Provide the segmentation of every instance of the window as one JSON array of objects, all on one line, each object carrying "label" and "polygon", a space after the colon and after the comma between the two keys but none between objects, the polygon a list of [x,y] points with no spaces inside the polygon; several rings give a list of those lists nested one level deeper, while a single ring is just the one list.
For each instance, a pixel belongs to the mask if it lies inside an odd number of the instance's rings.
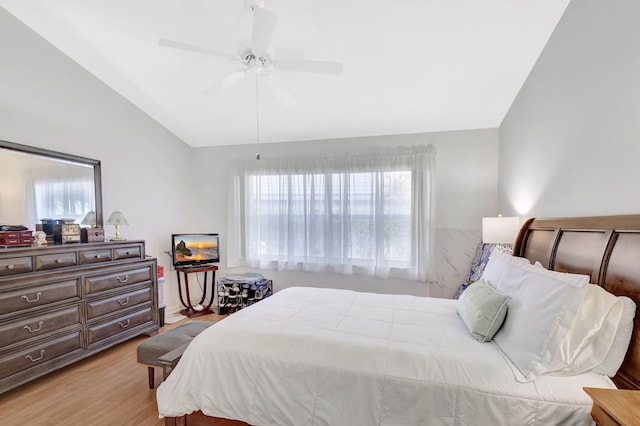
[{"label": "window", "polygon": [[84,217],[87,212],[94,209],[94,188],[93,181],[58,181],[34,182],[34,196],[37,215],[41,218],[65,218],[74,219],[79,223]]},{"label": "window", "polygon": [[431,218],[433,187],[432,171],[435,154],[433,146],[400,149],[350,157],[297,160],[262,160],[238,164],[234,173],[230,216],[229,263],[233,266],[355,273],[382,276],[396,276],[426,281],[431,261],[432,218]]},{"label": "window", "polygon": [[50,164],[47,168],[30,168],[24,173],[26,211],[31,212],[30,223],[37,223],[43,218],[68,219],[73,219],[78,223],[82,220],[88,211],[95,209],[95,201],[93,168],[89,166],[85,167],[70,166],[64,162]]}]

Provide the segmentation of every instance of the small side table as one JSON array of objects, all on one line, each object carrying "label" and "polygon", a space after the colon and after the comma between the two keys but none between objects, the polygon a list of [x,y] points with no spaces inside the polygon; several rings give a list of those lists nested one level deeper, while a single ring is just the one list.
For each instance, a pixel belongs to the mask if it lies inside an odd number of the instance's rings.
[{"label": "small side table", "polygon": [[[178,282],[178,287],[180,300],[185,309],[181,310],[180,313],[190,318],[213,313],[211,309],[215,295],[215,271],[218,270],[217,266],[207,265],[209,266],[183,267],[176,267]],[[191,273],[198,273],[200,272],[204,272],[204,281],[202,297],[197,305],[192,305],[190,295],[189,288],[188,275]],[[204,305],[207,295],[207,273],[211,271],[211,295],[208,303],[205,307]],[[181,272],[184,276],[185,298],[183,294],[181,282]]]},{"label": "small side table", "polygon": [[585,387],[584,390],[593,400],[593,405],[591,415],[596,424],[600,426],[619,425],[640,425],[640,391],[634,390],[591,388]]}]

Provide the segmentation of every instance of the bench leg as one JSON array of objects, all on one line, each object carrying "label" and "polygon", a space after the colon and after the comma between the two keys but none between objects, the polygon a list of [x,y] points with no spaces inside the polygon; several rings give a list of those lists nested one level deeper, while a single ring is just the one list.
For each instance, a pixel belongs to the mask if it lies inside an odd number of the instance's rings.
[{"label": "bench leg", "polygon": [[155,372],[153,367],[148,367],[148,373],[149,389],[153,390],[155,386],[154,382],[154,378]]}]

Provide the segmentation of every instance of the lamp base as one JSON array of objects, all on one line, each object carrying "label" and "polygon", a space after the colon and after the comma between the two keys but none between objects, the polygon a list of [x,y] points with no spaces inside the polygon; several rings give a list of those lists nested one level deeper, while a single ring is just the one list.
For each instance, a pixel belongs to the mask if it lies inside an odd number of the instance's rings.
[{"label": "lamp base", "polygon": [[126,241],[126,238],[121,237],[120,230],[120,225],[116,224],[115,227],[115,236],[110,238],[109,237],[109,241]]}]

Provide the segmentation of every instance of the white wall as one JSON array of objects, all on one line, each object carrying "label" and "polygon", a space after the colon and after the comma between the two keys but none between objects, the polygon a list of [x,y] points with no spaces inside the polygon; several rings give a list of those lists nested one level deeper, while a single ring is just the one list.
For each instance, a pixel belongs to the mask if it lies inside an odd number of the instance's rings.
[{"label": "white wall", "polygon": [[[169,269],[170,259],[164,252],[170,249],[170,234],[174,232],[219,231],[225,244],[228,160],[240,156],[254,156],[255,146],[191,149],[149,117],[0,8],[0,50],[4,64],[0,68],[0,139],[102,160],[104,214],[108,216],[117,206],[125,213],[131,226],[121,229],[126,238],[147,240],[147,253],[158,257],[159,264],[165,266],[165,299],[168,313],[179,309],[175,273]],[[460,132],[451,132],[281,144],[268,144],[260,147],[263,156],[285,154],[306,155],[362,151],[374,146],[389,146],[433,143],[437,149],[437,285],[403,281],[388,281],[340,275],[265,271],[275,282],[276,289],[294,285],[322,285],[375,291],[451,297],[468,273],[470,260],[480,237],[480,216],[496,214],[498,130],[491,129]],[[113,227],[107,226],[107,234],[113,234]],[[228,272],[222,263],[221,273]]]},{"label": "white wall", "polygon": [[[130,225],[121,230],[127,239],[145,239],[147,244],[147,253],[158,257],[159,264],[168,266],[170,259],[162,252],[170,247],[170,235],[172,228],[191,221],[191,195],[183,190],[190,180],[189,176],[191,151],[184,143],[10,15],[0,7],[0,51],[3,55],[0,70],[0,139],[101,160],[102,168],[104,213],[107,217],[116,206],[125,213]],[[165,290],[167,306],[177,305],[177,291],[170,276]],[[114,235],[113,227],[106,226],[107,235]]]},{"label": "white wall", "polygon": [[640,177],[640,27],[640,2],[633,0],[600,1],[596,0],[572,1],[500,128],[499,208],[506,213],[520,211],[523,215],[545,217],[619,214],[640,212],[640,198],[638,188]]},{"label": "white wall", "polygon": [[[431,285],[402,280],[384,280],[368,277],[318,273],[283,271],[262,271],[264,275],[274,279],[275,290],[294,285],[328,286],[386,293],[399,293],[451,297],[468,274],[471,258],[480,239],[480,217],[488,215],[495,215],[497,206],[497,129],[372,137],[296,143],[260,144],[259,150],[263,158],[285,156],[338,154],[363,151],[377,147],[406,146],[432,143],[437,147],[436,172],[437,284]],[[220,232],[223,254],[227,244],[225,232],[227,220],[228,178],[230,160],[237,158],[254,158],[257,147],[252,145],[203,148],[197,148],[192,170],[206,170],[206,175],[199,181],[202,187],[196,223],[202,224],[204,231]],[[235,273],[241,270],[227,270],[222,262],[219,274]]]}]

